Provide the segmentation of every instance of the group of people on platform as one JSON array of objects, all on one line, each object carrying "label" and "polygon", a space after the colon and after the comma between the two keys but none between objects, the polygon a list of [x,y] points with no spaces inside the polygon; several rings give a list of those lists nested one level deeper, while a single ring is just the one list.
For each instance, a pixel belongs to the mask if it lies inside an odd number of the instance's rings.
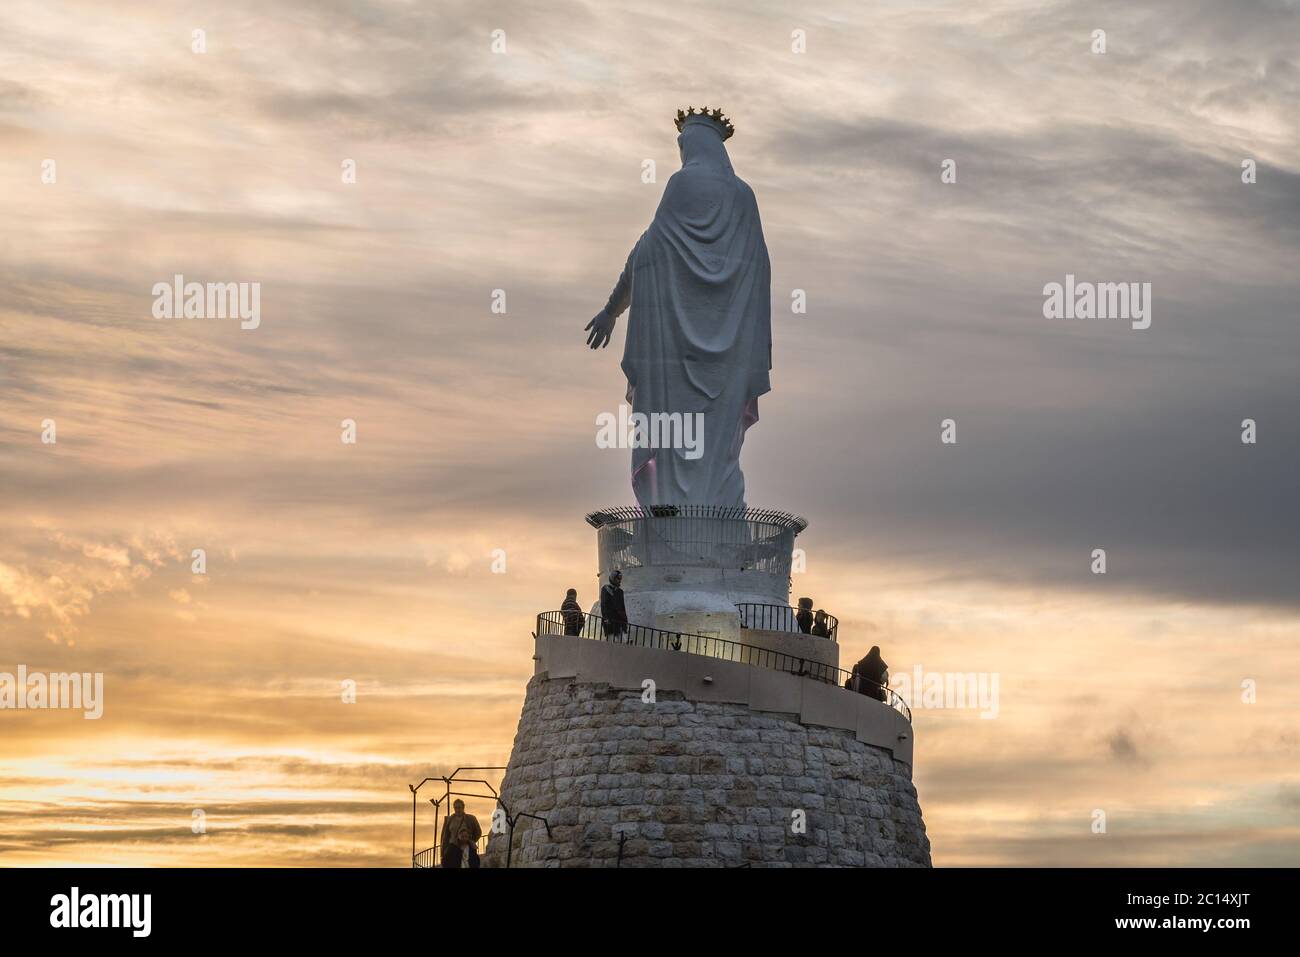
[{"label": "group of people on platform", "polygon": [[[603,633],[608,638],[620,637],[628,631],[629,626],[622,583],[622,572],[616,568],[609,576],[608,582],[600,589],[600,614]],[[586,616],[578,602],[576,589],[569,588],[561,606],[561,610],[566,636],[578,636],[582,634]]]},{"label": "group of people on platform", "polygon": [[[887,702],[888,666],[883,660],[878,646],[873,646],[867,654],[855,664],[844,687],[882,702]],[[616,568],[609,576],[608,582],[602,586],[600,596],[601,625],[604,637],[617,639],[627,633],[629,626],[622,583],[623,574]],[[820,608],[814,612],[812,598],[799,598],[795,620],[801,633],[830,638],[831,630],[828,614]],[[587,617],[578,602],[576,588],[567,591],[561,610],[565,636],[581,636]]]},{"label": "group of people on platform", "polygon": [[812,598],[799,598],[798,609],[794,619],[802,633],[827,638],[831,637],[831,633],[828,614],[823,610],[818,608],[814,614],[812,607]]},{"label": "group of people on platform", "polygon": [[463,800],[458,799],[453,802],[454,813],[445,818],[440,837],[440,864],[443,868],[466,869],[478,869],[481,864],[476,844],[482,835],[482,828],[474,815],[466,813]]}]

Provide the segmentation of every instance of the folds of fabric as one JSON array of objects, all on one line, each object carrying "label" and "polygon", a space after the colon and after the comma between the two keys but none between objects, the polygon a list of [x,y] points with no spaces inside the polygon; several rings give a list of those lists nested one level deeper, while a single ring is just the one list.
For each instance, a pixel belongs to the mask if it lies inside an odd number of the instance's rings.
[{"label": "folds of fabric", "polygon": [[696,504],[744,506],[745,492],[739,457],[746,429],[758,419],[757,398],[770,390],[771,327],[770,312],[770,265],[754,193],[732,170],[720,136],[702,125],[687,125],[679,138],[684,167],[670,178],[653,221],[635,247],[609,304],[616,313],[631,300],[622,368],[628,380],[627,399],[634,413],[701,415],[702,433],[698,451],[682,447],[642,447],[633,449],[633,484],[639,504]]}]

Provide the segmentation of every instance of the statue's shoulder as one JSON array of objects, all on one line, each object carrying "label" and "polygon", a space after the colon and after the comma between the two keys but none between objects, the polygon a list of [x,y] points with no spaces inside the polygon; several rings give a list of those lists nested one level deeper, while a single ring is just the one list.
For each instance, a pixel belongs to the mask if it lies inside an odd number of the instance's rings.
[{"label": "statue's shoulder", "polygon": [[701,210],[722,201],[753,214],[757,214],[757,204],[755,194],[748,184],[735,175],[720,176],[715,173],[687,168],[674,172],[665,186],[656,215],[690,215],[692,210]]},{"label": "statue's shoulder", "polygon": [[734,173],[719,176],[717,172],[688,167],[676,170],[670,177],[665,187],[665,193],[672,189],[714,190],[730,188],[735,189],[751,197],[755,194],[747,183]]},{"label": "statue's shoulder", "polygon": [[756,195],[750,185],[738,176],[734,177],[734,187],[738,198],[741,205],[757,212],[758,206]]}]

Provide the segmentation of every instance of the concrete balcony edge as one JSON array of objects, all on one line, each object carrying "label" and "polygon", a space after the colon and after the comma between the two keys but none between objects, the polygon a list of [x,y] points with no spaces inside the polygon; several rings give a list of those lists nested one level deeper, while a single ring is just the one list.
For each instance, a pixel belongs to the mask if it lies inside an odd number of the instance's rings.
[{"label": "concrete balcony edge", "polygon": [[582,638],[539,635],[536,639],[535,674],[546,673],[549,678],[608,684],[613,689],[642,691],[644,679],[654,680],[656,689],[681,692],[689,701],[737,703],[759,712],[792,715],[800,723],[851,732],[862,743],[885,749],[911,769],[914,743],[912,725],[895,709],[869,697],[816,680],[770,669],[698,655]]}]

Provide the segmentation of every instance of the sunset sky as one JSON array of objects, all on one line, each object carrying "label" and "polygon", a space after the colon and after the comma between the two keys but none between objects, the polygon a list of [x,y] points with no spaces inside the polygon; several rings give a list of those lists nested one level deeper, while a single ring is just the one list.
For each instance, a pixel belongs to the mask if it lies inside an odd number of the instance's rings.
[{"label": "sunset sky", "polygon": [[[273,0],[207,2],[8,0],[0,10],[0,670],[104,672],[103,719],[62,711],[0,711],[0,864],[408,865],[411,783],[461,765],[505,765],[531,667],[533,618],[575,586],[584,605],[597,597],[596,549],[584,512],[631,501],[627,450],[597,448],[594,421],[622,400],[622,321],[608,350],[590,353],[582,328],[605,301],[678,162],[672,115],[686,105],[722,106],[736,123],[730,158],[757,195],[772,261],[773,385],[743,451],[748,503],[806,515],[807,568],[793,588],[839,617],[843,665],[878,643],[893,671],[998,672],[1000,713],[915,709],[916,782],[936,865],[1300,865],[1300,6],[1287,0],[1112,2],[709,3]],[[1043,318],[1043,285],[1065,279],[1153,284],[1153,324]],[[178,274],[197,282],[260,282],[262,322],[154,318],[152,287]],[[432,810],[422,807],[420,847],[432,844]],[[940,421],[957,421],[957,444],[940,444]],[[193,549],[207,551],[207,574],[190,574]],[[1107,575],[1090,572],[1095,548],[1107,549]],[[1240,441],[1244,418],[1258,422],[1257,444]],[[357,422],[357,443],[340,441],[342,420]]]}]

